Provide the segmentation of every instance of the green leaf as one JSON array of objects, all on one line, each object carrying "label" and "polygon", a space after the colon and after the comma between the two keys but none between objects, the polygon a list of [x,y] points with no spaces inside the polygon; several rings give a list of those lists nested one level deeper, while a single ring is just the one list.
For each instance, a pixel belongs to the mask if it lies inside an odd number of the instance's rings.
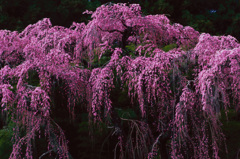
[{"label": "green leaf", "polygon": [[163,51],[167,52],[175,48],[177,48],[177,44],[174,43],[172,44],[167,45],[162,48]]}]

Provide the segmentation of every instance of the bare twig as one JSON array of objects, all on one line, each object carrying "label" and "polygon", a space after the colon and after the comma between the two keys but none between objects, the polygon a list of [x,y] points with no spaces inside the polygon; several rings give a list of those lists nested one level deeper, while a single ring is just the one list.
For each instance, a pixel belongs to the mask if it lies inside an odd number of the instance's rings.
[{"label": "bare twig", "polygon": [[239,157],[240,153],[240,147],[238,150],[236,159],[238,159],[240,156]]},{"label": "bare twig", "polygon": [[54,150],[52,149],[42,154],[39,158],[40,159],[44,156],[52,152]]},{"label": "bare twig", "polygon": [[159,134],[159,135],[156,139],[152,146],[151,153],[153,153],[154,148],[157,143],[159,142],[159,138],[161,137],[163,133]]}]

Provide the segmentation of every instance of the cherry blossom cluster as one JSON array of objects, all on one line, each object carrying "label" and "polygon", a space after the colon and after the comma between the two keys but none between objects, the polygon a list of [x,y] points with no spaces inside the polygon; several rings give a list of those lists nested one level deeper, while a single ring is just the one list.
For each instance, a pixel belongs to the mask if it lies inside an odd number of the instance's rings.
[{"label": "cherry blossom cluster", "polygon": [[[62,130],[51,118],[51,111],[54,87],[59,80],[64,81],[63,94],[67,95],[69,112],[74,118],[74,108],[76,104],[86,98],[86,83],[90,75],[90,71],[86,69],[80,69],[74,59],[74,49],[76,41],[79,37],[84,25],[75,23],[68,29],[63,27],[58,26],[52,27],[50,20],[46,18],[37,23],[29,26],[20,33],[1,30],[1,46],[0,50],[1,66],[1,79],[0,83],[1,91],[1,109],[5,111],[11,112],[12,120],[16,123],[16,127],[14,130],[14,138],[13,151],[10,158],[21,158],[22,154],[20,152],[23,145],[26,145],[26,158],[33,158],[32,140],[36,139],[36,133],[40,133],[41,128],[45,127],[45,136],[48,137],[49,149],[54,149],[54,152],[62,158],[68,157],[67,141]],[[39,79],[38,83],[34,85],[31,84],[31,72],[36,72]],[[20,137],[20,129],[24,128],[26,130],[26,134],[24,137]]]},{"label": "cherry blossom cluster", "polygon": [[[240,111],[240,45],[233,36],[214,36],[204,33],[200,34],[191,27],[178,24],[171,24],[169,19],[164,15],[150,15],[144,16],[141,12],[141,7],[137,4],[109,4],[98,7],[95,12],[89,11],[84,12],[92,15],[92,20],[87,24],[74,22],[69,28],[58,26],[52,26],[50,19],[46,18],[34,24],[27,26],[21,33],[4,30],[0,30],[0,84],[1,110],[9,113],[15,123],[13,142],[13,150],[10,158],[20,158],[24,155],[28,158],[34,158],[33,153],[32,140],[43,130],[48,143],[48,150],[53,151],[60,158],[69,158],[67,140],[61,128],[52,118],[52,109],[57,107],[53,101],[55,88],[62,82],[61,91],[67,98],[67,108],[74,119],[74,109],[80,103],[84,103],[89,113],[89,119],[95,122],[103,122],[114,128],[119,140],[116,147],[120,146],[120,158],[153,158],[157,155],[174,158],[219,158],[219,148],[224,137],[220,128],[219,114],[222,107],[227,111],[231,104],[232,99],[236,110]],[[138,117],[135,119],[125,119],[117,113],[117,108],[112,99],[112,92],[117,89],[121,91],[127,91],[126,97],[131,99],[129,106]],[[94,65],[95,56],[101,61],[108,52],[110,60],[98,68]],[[165,52],[162,48],[174,43],[177,47]],[[37,74],[37,83],[31,82],[33,73]],[[25,129],[25,134],[22,138],[20,134],[20,129]],[[128,123],[127,128],[123,128],[124,121]],[[132,50],[127,49],[129,45],[134,45]],[[25,144],[26,149],[22,150]]]}]

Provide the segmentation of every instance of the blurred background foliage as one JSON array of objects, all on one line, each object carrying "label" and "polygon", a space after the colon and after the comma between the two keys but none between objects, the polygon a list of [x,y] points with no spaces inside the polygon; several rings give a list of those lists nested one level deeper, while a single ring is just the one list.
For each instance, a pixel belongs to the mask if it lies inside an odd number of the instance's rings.
[{"label": "blurred background foliage", "polygon": [[[207,32],[214,35],[227,35],[229,34],[235,37],[239,40],[240,38],[240,0],[176,0],[113,0],[110,2],[117,3],[121,2],[128,3],[139,3],[142,7],[143,12],[145,15],[150,14],[166,14],[172,22],[191,26],[195,29],[201,32]],[[27,25],[35,23],[42,18],[49,17],[54,25],[59,25],[69,27],[73,21],[78,22],[88,22],[90,19],[90,15],[82,14],[86,9],[91,10],[95,10],[99,6],[108,2],[107,0],[6,0],[0,0],[0,29],[16,30],[20,31],[24,29]]]}]

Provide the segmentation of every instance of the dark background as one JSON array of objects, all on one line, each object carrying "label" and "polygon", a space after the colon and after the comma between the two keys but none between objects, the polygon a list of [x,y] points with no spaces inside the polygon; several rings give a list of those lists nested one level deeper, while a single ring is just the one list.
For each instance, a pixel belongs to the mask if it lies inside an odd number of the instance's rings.
[{"label": "dark background", "polygon": [[[226,35],[230,34],[240,40],[240,5],[239,0],[168,0],[114,0],[115,3],[121,2],[138,3],[142,6],[142,10],[145,15],[150,14],[166,14],[171,21],[175,23],[179,23],[183,25],[188,25],[201,32],[207,32],[213,35]],[[99,5],[109,2],[105,0],[0,0],[0,29],[16,30],[19,31],[23,30],[27,25],[35,23],[43,18],[50,18],[53,25],[59,25],[69,27],[73,21],[78,22],[86,22],[90,19],[90,15],[82,14],[86,9],[94,11]]]}]

